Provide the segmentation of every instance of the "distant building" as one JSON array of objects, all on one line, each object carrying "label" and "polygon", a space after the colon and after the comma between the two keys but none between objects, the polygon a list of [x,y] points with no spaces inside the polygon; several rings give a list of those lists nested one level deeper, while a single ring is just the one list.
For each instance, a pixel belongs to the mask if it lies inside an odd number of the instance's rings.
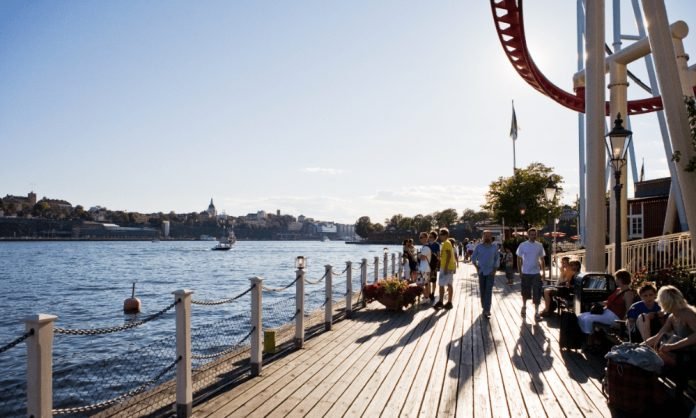
[{"label": "distant building", "polygon": [[[638,182],[635,183],[635,188],[634,197],[628,200],[628,239],[640,239],[653,237],[662,235],[667,208],[667,203],[672,180],[668,177]],[[669,232],[673,233],[680,232],[678,219],[676,219]]]},{"label": "distant building", "polygon": [[11,215],[24,210],[31,210],[37,202],[36,194],[32,191],[28,193],[27,197],[10,195],[6,195],[2,200],[6,212]]},{"label": "distant building", "polygon": [[213,198],[211,198],[210,203],[207,210],[207,213],[210,218],[213,218],[217,216],[217,212],[215,207],[213,203]]}]

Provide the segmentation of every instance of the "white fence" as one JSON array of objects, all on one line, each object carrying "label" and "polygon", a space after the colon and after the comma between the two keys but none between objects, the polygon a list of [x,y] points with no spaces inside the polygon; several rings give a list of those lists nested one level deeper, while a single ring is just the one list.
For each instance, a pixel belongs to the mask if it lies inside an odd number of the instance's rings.
[{"label": "white fence", "polygon": [[[684,232],[622,243],[622,267],[633,273],[643,270],[654,272],[673,266],[678,266],[689,269],[696,269],[696,257],[689,232]],[[605,246],[605,254],[608,273],[614,273],[614,244]],[[556,258],[567,256],[574,260],[578,260],[584,265],[585,250],[575,250],[556,254]],[[554,270],[557,277],[557,262]]]}]

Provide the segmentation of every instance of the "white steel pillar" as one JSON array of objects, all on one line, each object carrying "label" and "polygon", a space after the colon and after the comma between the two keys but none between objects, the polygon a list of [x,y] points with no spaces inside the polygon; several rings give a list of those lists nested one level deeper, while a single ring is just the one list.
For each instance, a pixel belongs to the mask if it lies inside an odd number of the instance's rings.
[{"label": "white steel pillar", "polygon": [[683,95],[672,37],[669,26],[664,1],[658,0],[642,0],[647,25],[650,44],[655,61],[656,71],[671,140],[675,152],[679,151],[681,155],[680,161],[676,163],[676,177],[682,193],[686,218],[691,234],[692,245],[696,246],[696,186],[696,172],[689,173],[684,170],[689,159],[696,157],[696,153],[691,144],[688,115],[684,103]]},{"label": "white steel pillar", "polygon": [[[577,233],[580,237],[579,244],[584,245],[586,234],[586,167],[585,114],[582,112],[578,112],[579,166],[579,190],[578,205],[577,228]],[[584,32],[585,26],[583,0],[577,0],[577,68],[580,72],[584,67]]]},{"label": "white steel pillar", "polygon": [[[627,90],[628,86],[626,65],[612,60],[610,63],[610,80],[609,84],[610,98],[610,123],[613,127],[613,122],[616,118],[619,113],[624,120],[624,127],[626,127],[627,113]],[[627,242],[627,230],[626,226],[627,212],[627,163],[622,166],[621,179],[621,183],[623,186],[621,190],[620,202],[621,210],[620,214],[621,236],[620,242]],[[610,176],[612,195],[610,199],[610,208],[609,212],[610,226],[609,230],[610,234],[610,242],[615,243],[616,239],[615,233],[616,229],[616,221],[615,217],[616,209],[615,197],[613,194],[615,183],[615,176]],[[622,249],[615,248],[616,253]]]},{"label": "white steel pillar", "polygon": [[606,218],[605,195],[606,188],[605,175],[606,162],[604,139],[605,92],[604,87],[605,75],[604,64],[605,26],[605,0],[594,0],[586,2],[586,18],[585,23],[586,45],[586,82],[585,97],[586,108],[587,176],[587,184],[586,235],[584,242],[586,249],[585,267],[586,271],[606,271],[605,254]]},{"label": "white steel pillar", "polygon": [[250,337],[250,368],[252,376],[260,376],[262,368],[262,349],[263,345],[262,340],[262,297],[263,279],[260,277],[254,277],[249,279],[252,287],[251,296],[251,321],[252,331]]}]

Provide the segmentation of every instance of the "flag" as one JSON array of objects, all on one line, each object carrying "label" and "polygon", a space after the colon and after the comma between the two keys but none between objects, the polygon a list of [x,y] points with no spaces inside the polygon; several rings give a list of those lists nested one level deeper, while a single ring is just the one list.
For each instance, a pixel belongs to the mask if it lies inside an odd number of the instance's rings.
[{"label": "flag", "polygon": [[645,175],[644,168],[644,159],[643,159],[641,168],[640,173],[640,180],[638,181],[643,182],[644,180]]},{"label": "flag", "polygon": [[516,115],[514,105],[514,100],[512,103],[512,118],[510,132],[510,136],[513,140],[514,142],[517,138],[518,134],[518,129]]}]

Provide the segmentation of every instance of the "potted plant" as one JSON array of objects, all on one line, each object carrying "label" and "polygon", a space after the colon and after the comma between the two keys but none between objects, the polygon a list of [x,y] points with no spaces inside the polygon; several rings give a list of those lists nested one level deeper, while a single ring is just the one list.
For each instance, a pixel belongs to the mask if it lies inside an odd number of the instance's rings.
[{"label": "potted plant", "polygon": [[423,290],[421,286],[410,284],[406,281],[395,278],[388,278],[372,284],[368,284],[363,287],[363,296],[366,302],[378,301],[389,310],[401,311],[405,307],[414,304],[418,296],[422,294]]}]

